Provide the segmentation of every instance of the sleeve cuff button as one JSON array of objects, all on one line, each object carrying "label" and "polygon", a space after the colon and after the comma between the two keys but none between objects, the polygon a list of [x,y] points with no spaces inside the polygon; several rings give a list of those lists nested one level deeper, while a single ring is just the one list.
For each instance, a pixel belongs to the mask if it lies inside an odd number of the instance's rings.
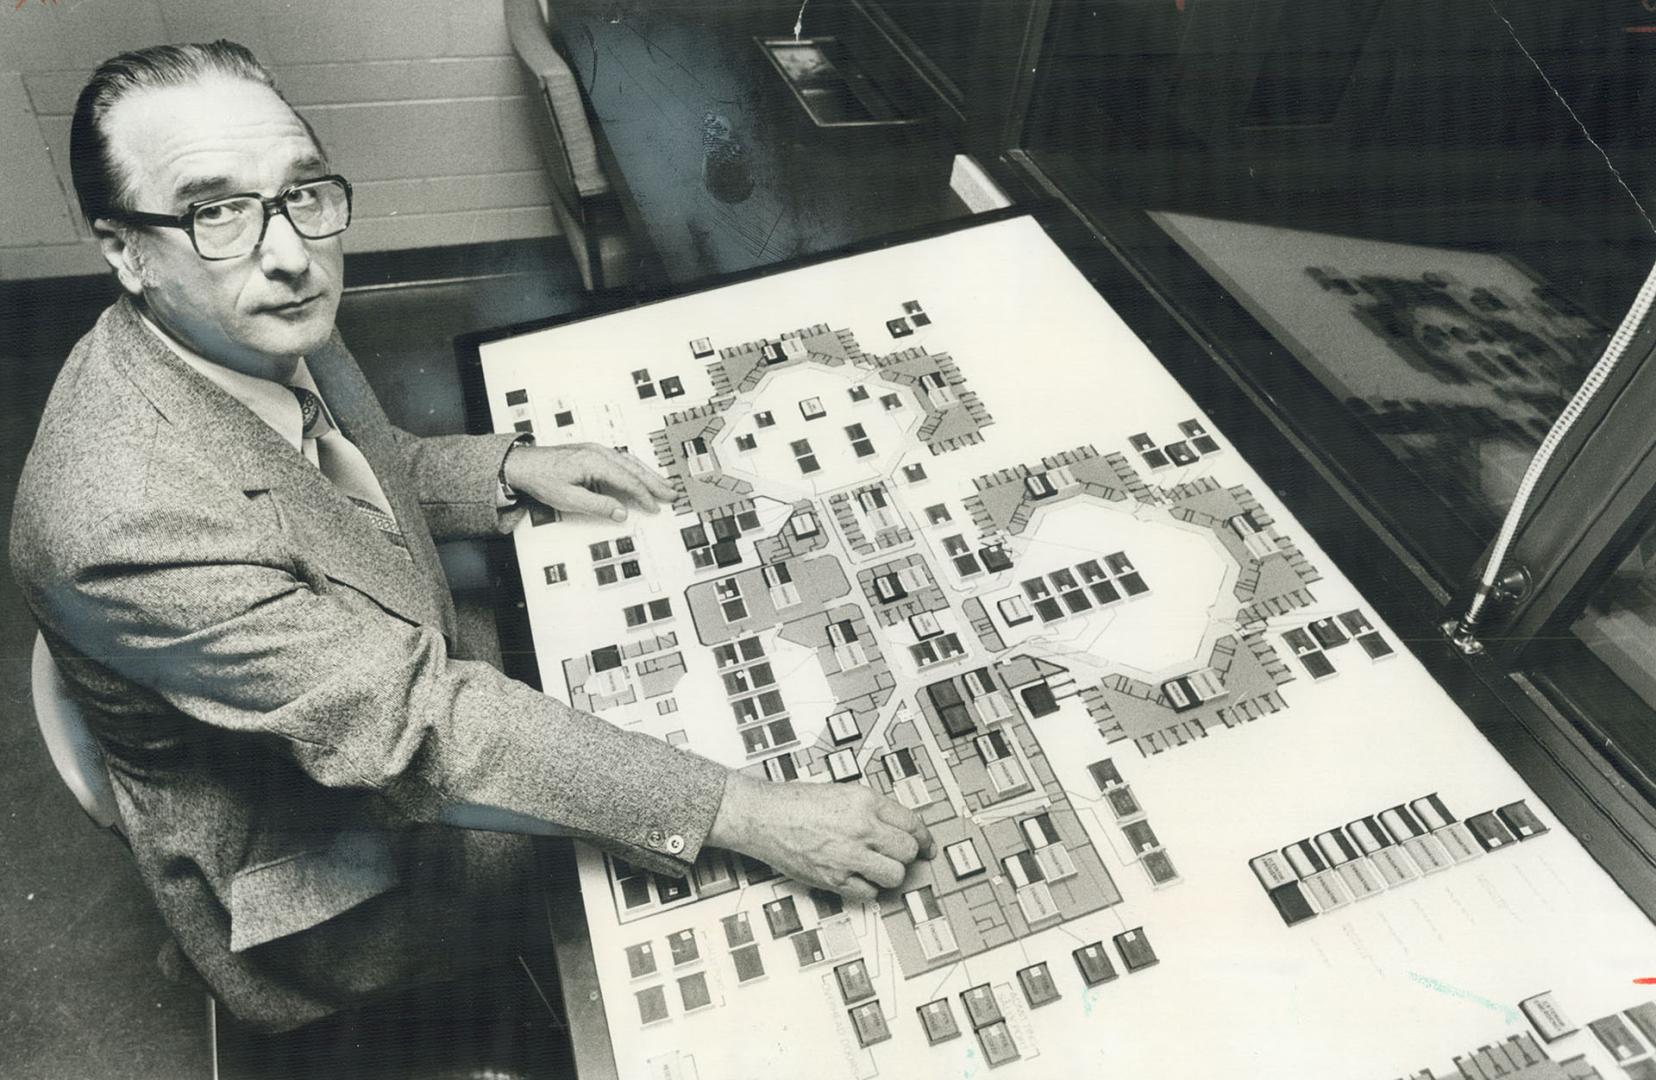
[{"label": "sleeve cuff button", "polygon": [[684,837],[678,834],[674,834],[666,839],[666,849],[670,854],[677,855],[684,851],[686,844]]}]

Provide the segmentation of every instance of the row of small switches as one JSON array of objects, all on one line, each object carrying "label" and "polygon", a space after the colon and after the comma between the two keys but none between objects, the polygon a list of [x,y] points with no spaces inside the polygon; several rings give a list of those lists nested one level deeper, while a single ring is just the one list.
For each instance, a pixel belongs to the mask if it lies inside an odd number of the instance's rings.
[{"label": "row of small switches", "polygon": [[1285,923],[1289,926],[1472,859],[1487,852],[1549,831],[1522,800],[1459,822],[1435,792],[1253,858],[1250,867]]}]

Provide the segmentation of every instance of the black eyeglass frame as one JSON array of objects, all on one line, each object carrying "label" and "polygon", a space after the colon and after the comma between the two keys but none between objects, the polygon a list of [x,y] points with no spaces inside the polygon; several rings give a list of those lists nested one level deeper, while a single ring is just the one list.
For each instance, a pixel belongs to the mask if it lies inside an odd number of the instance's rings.
[{"label": "black eyeglass frame", "polygon": [[[272,216],[277,212],[286,218],[296,234],[305,239],[319,240],[338,235],[348,228],[352,218],[353,204],[352,186],[346,178],[336,173],[303,180],[287,186],[268,198],[257,192],[234,193],[190,203],[182,214],[175,215],[136,211],[113,211],[105,216],[128,224],[178,228],[188,235],[199,258],[209,261],[225,261],[242,257],[257,250],[262,243]],[[236,199],[256,199],[262,206],[263,218],[259,233],[250,250],[239,255],[206,255],[201,250],[195,236],[195,214],[203,207]],[[295,190],[324,182],[336,182],[343,187],[346,198],[346,222],[338,229],[317,235],[308,234],[291,218],[285,199]]]}]

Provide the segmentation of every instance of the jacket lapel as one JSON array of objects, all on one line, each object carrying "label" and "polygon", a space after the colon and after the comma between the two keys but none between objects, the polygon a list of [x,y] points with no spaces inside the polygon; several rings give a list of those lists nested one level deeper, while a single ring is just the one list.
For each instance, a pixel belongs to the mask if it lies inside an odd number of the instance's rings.
[{"label": "jacket lapel", "polygon": [[436,601],[434,622],[454,645],[457,623],[450,591],[401,449],[376,395],[335,329],[328,343],[307,359],[307,367],[343,434],[362,452],[376,476],[403,533],[415,570],[414,574],[393,547],[382,543],[381,558],[396,561],[395,577],[417,587],[419,596]]},{"label": "jacket lapel", "polygon": [[337,334],[318,358],[307,358],[312,374],[344,432],[364,453],[380,482],[406,540],[413,565],[324,476],[277,433],[234,398],[195,372],[143,326],[129,299],[124,298],[107,314],[102,327],[111,337],[108,354],[180,434],[198,446],[195,458],[246,493],[268,491],[283,509],[284,524],[298,546],[330,576],[367,595],[401,617],[437,628],[453,641],[453,609],[427,527],[409,486],[390,427]]}]

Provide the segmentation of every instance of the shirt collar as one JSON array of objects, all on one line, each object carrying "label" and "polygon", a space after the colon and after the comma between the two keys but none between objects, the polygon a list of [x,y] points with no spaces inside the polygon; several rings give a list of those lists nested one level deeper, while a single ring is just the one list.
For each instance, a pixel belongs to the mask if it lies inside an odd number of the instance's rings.
[{"label": "shirt collar", "polygon": [[[142,323],[188,365],[246,407],[287,441],[294,449],[303,451],[303,417],[298,401],[284,384],[250,375],[206,359],[182,344],[155,324],[144,312],[138,311]],[[317,392],[304,358],[300,358],[291,385]]]}]

